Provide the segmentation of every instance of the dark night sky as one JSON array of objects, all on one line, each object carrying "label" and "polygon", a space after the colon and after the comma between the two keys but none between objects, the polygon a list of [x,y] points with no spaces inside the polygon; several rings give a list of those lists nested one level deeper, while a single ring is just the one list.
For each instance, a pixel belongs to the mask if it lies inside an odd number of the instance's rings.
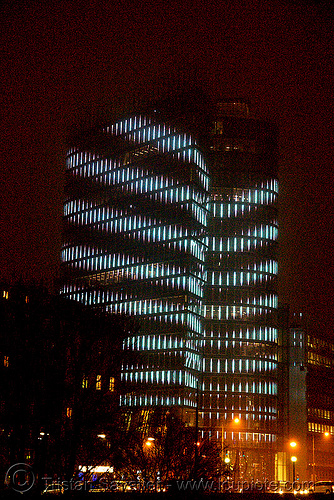
[{"label": "dark night sky", "polygon": [[66,129],[89,110],[95,113],[104,105],[123,95],[149,96],[157,86],[164,88],[167,80],[177,79],[177,75],[196,74],[198,79],[212,95],[245,98],[251,101],[253,113],[276,122],[280,129],[281,237],[280,279],[281,300],[307,313],[313,330],[321,335],[333,335],[333,224],[332,220],[333,112],[332,103],[333,13],[330,2],[294,1],[155,1],[70,1],[3,2],[0,8],[2,61],[1,68],[1,152],[3,207],[1,211],[1,277],[6,280],[20,277],[50,280],[57,270],[60,241],[60,226]]}]

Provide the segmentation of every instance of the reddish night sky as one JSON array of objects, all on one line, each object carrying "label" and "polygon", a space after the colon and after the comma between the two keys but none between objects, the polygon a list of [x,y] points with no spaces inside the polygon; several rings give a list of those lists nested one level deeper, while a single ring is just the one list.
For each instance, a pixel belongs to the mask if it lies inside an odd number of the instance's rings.
[{"label": "reddish night sky", "polygon": [[157,86],[164,88],[167,80],[175,80],[179,74],[197,74],[197,78],[212,95],[250,99],[254,114],[275,121],[280,129],[280,184],[281,300],[307,313],[311,328],[320,335],[333,335],[333,223],[332,219],[333,113],[332,103],[333,75],[333,11],[329,2],[295,1],[155,1],[73,1],[52,2],[4,1],[0,7],[2,60],[1,71],[2,92],[1,151],[3,207],[1,211],[1,279],[32,278],[50,283],[58,271],[60,239],[60,227],[66,130],[89,110],[95,112],[118,97],[126,95],[149,96]]}]

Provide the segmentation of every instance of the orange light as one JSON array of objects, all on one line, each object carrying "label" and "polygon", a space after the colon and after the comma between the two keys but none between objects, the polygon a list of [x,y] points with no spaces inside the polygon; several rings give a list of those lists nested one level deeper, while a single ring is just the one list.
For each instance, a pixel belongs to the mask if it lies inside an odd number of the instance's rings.
[{"label": "orange light", "polygon": [[145,444],[145,445],[149,447],[152,446],[152,442],[148,440],[147,440]]},{"label": "orange light", "polygon": [[324,435],[325,437],[329,437],[330,435],[330,433],[329,432],[325,432]]},{"label": "orange light", "polygon": [[295,448],[297,445],[298,444],[294,441],[292,441],[289,443],[292,448]]},{"label": "orange light", "polygon": [[239,424],[240,422],[240,420],[237,416],[235,419],[234,417],[234,422],[235,424]]}]

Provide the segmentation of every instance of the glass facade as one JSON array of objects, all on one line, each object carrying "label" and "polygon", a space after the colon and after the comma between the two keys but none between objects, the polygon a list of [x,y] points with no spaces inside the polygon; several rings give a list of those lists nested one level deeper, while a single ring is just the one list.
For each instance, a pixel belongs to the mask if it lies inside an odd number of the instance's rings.
[{"label": "glass facade", "polygon": [[209,140],[209,151],[211,174],[211,191],[207,232],[208,236],[208,249],[206,261],[207,279],[204,292],[204,327],[205,337],[203,381],[202,430],[222,440],[233,460],[239,460],[241,477],[246,472],[259,479],[271,472],[277,429],[277,342],[278,338],[277,315],[278,300],[277,291],[277,238],[278,234],[277,207],[278,190],[275,131],[269,124],[250,118],[246,104],[237,102],[218,103]]},{"label": "glass facade", "polygon": [[[122,396],[122,404],[132,407],[155,405],[177,405],[190,408],[195,406],[198,377],[202,369],[202,305],[205,276],[204,264],[206,252],[205,230],[207,223],[208,181],[207,162],[191,134],[178,131],[175,127],[157,120],[154,113],[148,114],[134,114],[104,126],[94,138],[86,137],[83,146],[78,142],[69,149],[67,160],[67,197],[64,207],[65,226],[62,259],[69,276],[61,292],[68,297],[113,313],[122,313],[139,318],[141,328],[137,335],[126,338],[125,351],[137,353],[135,361],[129,356],[124,368],[123,379],[127,382],[128,392]],[[89,142],[95,143],[92,148],[86,147]]]}]

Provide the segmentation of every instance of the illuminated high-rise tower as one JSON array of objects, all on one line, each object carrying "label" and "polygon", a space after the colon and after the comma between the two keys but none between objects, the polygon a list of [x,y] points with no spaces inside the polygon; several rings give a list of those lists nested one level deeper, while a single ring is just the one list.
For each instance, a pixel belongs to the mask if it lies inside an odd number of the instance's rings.
[{"label": "illuminated high-rise tower", "polygon": [[[128,314],[137,318],[141,326],[139,333],[126,339],[125,350],[135,353],[124,366],[123,377],[129,388],[122,398],[122,404],[131,408],[147,408],[161,405],[182,407],[184,418],[193,423],[195,407],[199,409],[199,424],[203,434],[223,441],[243,466],[255,479],[271,473],[277,433],[277,357],[278,339],[277,314],[277,132],[269,123],[251,117],[246,103],[238,101],[211,103],[195,95],[163,101],[145,111],[124,114],[101,127],[72,141],[68,154],[63,259],[66,280],[62,292],[68,297],[111,312]],[[232,421],[236,417],[240,420],[237,429]]]},{"label": "illuminated high-rise tower", "polygon": [[277,218],[277,140],[275,128],[268,123],[250,118],[247,104],[239,101],[219,102],[213,111],[212,128],[209,132],[207,156],[210,165],[211,191],[207,231],[208,237],[208,249],[206,263],[207,278],[204,297],[204,323],[205,339],[203,381],[203,415],[202,428],[223,441],[229,448],[242,450],[243,456],[235,456],[234,460],[240,461],[240,475],[247,468],[252,477],[262,478],[263,474],[269,474],[273,460],[277,431],[277,355],[278,339],[277,316],[278,299],[277,294],[277,237],[278,233]]},{"label": "illuminated high-rise tower", "polygon": [[66,296],[113,313],[122,313],[136,317],[141,325],[138,335],[129,337],[126,342],[125,349],[136,353],[135,361],[128,361],[124,368],[123,377],[130,389],[123,395],[122,404],[132,407],[145,407],[157,405],[177,406],[189,409],[188,420],[193,419],[199,375],[202,367],[201,350],[203,334],[202,309],[203,289],[205,281],[204,261],[206,253],[205,232],[207,217],[208,183],[207,162],[193,135],[162,119],[155,109],[144,113],[131,113],[73,141],[68,153],[67,166],[66,200],[64,208],[65,228],[62,255],[66,278],[62,291]]}]

